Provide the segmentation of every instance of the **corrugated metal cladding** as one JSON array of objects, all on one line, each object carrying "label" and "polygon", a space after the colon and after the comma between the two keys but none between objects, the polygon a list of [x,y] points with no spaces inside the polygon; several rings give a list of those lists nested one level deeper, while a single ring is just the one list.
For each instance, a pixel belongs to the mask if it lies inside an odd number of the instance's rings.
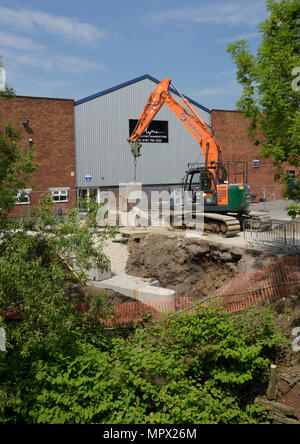
[{"label": "corrugated metal cladding", "polygon": [[[143,109],[150,94],[158,84],[149,76],[144,76],[142,80],[130,82],[119,88],[112,89],[107,92],[84,99],[75,103],[75,127],[77,188],[92,187],[102,187],[117,186],[121,183],[131,182],[134,178],[133,158],[127,139],[129,135],[129,119],[137,119]],[[184,175],[188,162],[203,161],[203,155],[199,145],[168,107],[164,105],[156,116],[154,120],[167,120],[169,128],[169,143],[144,143],[141,150],[142,154],[137,160],[137,180],[145,185],[178,183]],[[196,112],[210,125],[210,112],[197,106],[193,102]],[[85,176],[90,176],[91,180],[87,182]]]}]

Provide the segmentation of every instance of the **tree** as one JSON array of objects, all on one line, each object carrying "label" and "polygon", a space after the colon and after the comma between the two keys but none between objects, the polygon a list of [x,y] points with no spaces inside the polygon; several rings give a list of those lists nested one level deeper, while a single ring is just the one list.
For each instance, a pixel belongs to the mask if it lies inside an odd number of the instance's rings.
[{"label": "tree", "polygon": [[[237,104],[238,108],[243,112],[246,118],[250,118],[249,135],[257,146],[261,146],[260,154],[264,157],[272,158],[275,169],[275,179],[285,184],[285,195],[300,202],[300,187],[296,185],[292,191],[288,186],[291,181],[290,176],[284,172],[284,163],[297,168],[300,164],[300,114],[299,110],[300,102],[300,92],[298,86],[298,72],[300,72],[300,24],[299,20],[300,8],[299,0],[267,0],[266,7],[270,16],[259,25],[262,41],[255,55],[250,52],[246,40],[242,40],[229,44],[227,50],[235,62],[237,69],[236,77],[238,82],[242,87],[242,95]],[[300,205],[298,209],[300,214]]]},{"label": "tree", "polygon": [[35,170],[34,159],[34,151],[32,147],[22,150],[19,145],[20,136],[16,130],[9,124],[4,124],[2,128],[0,126],[0,221],[5,220],[8,214],[12,209],[16,202],[16,198],[18,191],[24,189],[28,183],[28,180]]},{"label": "tree", "polygon": [[[8,214],[12,209],[15,204],[17,193],[27,185],[29,179],[35,170],[34,159],[34,150],[32,146],[24,150],[20,148],[20,134],[8,123],[1,123],[0,124],[0,222],[2,223],[6,219]],[[4,91],[0,91],[0,107],[1,105],[1,100],[7,100],[14,96],[14,90],[6,84],[6,88]],[[0,72],[3,66],[0,55]]]}]

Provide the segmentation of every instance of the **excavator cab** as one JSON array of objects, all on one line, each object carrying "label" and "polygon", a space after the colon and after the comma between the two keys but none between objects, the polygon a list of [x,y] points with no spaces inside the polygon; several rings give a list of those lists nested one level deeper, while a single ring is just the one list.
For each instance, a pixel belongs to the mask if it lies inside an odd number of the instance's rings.
[{"label": "excavator cab", "polygon": [[183,184],[184,191],[192,191],[192,201],[196,203],[197,193],[203,193],[204,199],[204,205],[217,205],[218,201],[217,196],[217,189],[215,179],[211,171],[203,167],[198,168],[190,168],[187,172]]}]

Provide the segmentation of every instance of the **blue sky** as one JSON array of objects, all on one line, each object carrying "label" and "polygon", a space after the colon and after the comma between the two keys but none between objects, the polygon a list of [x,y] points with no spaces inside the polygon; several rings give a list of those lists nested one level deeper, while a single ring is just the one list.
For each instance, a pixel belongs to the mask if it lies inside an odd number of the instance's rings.
[{"label": "blue sky", "polygon": [[18,95],[80,99],[148,73],[159,80],[170,77],[181,92],[209,108],[224,109],[233,109],[241,91],[235,80],[235,65],[226,52],[227,43],[242,38],[247,38],[250,48],[255,49],[261,40],[257,25],[266,17],[265,0],[153,0],[149,1],[139,0],[54,0],[50,1],[32,0],[0,0],[0,49],[9,85],[14,87]]}]

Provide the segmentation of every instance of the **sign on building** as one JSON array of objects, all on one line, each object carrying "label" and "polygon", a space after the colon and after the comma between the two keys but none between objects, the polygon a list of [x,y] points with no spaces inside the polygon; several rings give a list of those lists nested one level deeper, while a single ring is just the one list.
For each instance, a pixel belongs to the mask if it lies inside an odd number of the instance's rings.
[{"label": "sign on building", "polygon": [[[168,121],[153,120],[149,125],[143,135],[139,138],[139,142],[144,143],[168,143]],[[137,124],[138,120],[130,119],[129,122],[129,138],[134,130]]]}]

